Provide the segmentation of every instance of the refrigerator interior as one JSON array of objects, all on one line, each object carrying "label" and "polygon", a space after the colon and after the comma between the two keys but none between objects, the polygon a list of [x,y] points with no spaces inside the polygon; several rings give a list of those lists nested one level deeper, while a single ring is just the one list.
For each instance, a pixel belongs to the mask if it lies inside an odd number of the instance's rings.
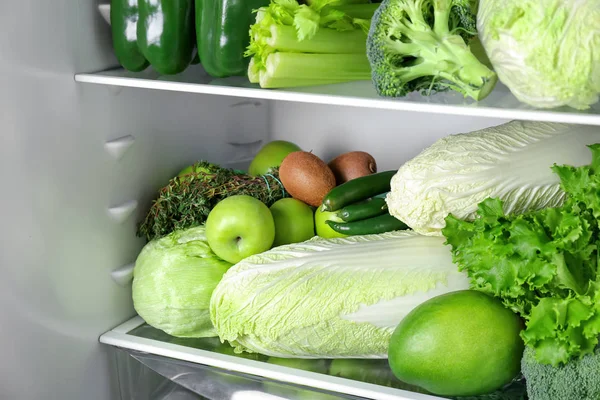
[{"label": "refrigerator interior", "polygon": [[[0,339],[2,346],[0,393],[1,399],[115,399],[127,392],[127,382],[120,378],[111,347],[98,343],[99,336],[134,316],[129,282],[132,264],[144,242],[135,236],[135,228],[159,188],[183,167],[199,159],[243,169],[263,143],[276,139],[289,140],[325,159],[350,150],[364,150],[376,157],[380,170],[395,169],[439,138],[449,134],[470,131],[506,122],[510,113],[481,111],[469,107],[453,109],[445,113],[414,112],[412,105],[393,106],[336,98],[329,101],[327,97],[296,97],[287,92],[252,91],[227,92],[230,82],[203,85],[198,91],[175,85],[166,90],[151,90],[148,83],[116,85],[85,84],[95,80],[91,74],[118,66],[112,53],[109,27],[98,13],[98,0],[69,1],[65,0],[45,1],[24,0],[10,3],[9,12],[0,13],[4,34],[0,36],[0,107],[4,224],[0,262],[3,273],[0,294]],[[579,117],[598,123],[597,108]],[[198,69],[190,69],[180,81],[194,81]],[[549,112],[543,116],[547,121],[561,117]],[[531,110],[523,117],[534,118]]]}]

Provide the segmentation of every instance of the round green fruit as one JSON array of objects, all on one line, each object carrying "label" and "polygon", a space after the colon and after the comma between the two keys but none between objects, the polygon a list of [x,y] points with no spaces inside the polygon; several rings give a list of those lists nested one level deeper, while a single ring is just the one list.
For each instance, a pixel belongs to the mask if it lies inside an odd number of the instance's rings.
[{"label": "round green fruit", "polygon": [[519,334],[523,327],[522,322],[518,316],[504,307],[499,300],[477,291],[464,290],[449,293],[433,298],[421,304],[410,312],[399,324],[392,335],[389,350],[389,364],[395,376],[402,381],[419,386],[436,395],[449,396],[473,396],[491,393],[508,383],[519,373],[524,346]]},{"label": "round green fruit", "polygon": [[311,238],[315,235],[313,212],[311,207],[299,200],[291,198],[285,198],[277,201],[270,208],[275,224],[275,238],[272,246],[277,246],[305,241]]},{"label": "round green fruit", "polygon": [[203,167],[200,165],[193,164],[185,168],[179,172],[177,176],[180,177],[190,174],[193,172],[198,173],[204,173],[209,174],[213,172],[209,168],[205,167]]},{"label": "round green fruit", "polygon": [[332,212],[322,211],[320,206],[318,207],[314,214],[316,234],[320,237],[325,238],[342,238],[348,236],[337,232],[330,227],[326,222],[328,220],[336,222],[344,222],[337,214],[337,212]]},{"label": "round green fruit", "polygon": [[249,166],[248,173],[253,176],[263,175],[269,173],[272,168],[275,168],[280,166],[284,158],[289,154],[296,151],[301,151],[300,147],[293,143],[286,141],[277,140],[268,143],[260,149],[260,150],[256,155]]},{"label": "round green fruit", "polygon": [[211,211],[206,221],[206,236],[209,245],[216,255],[224,260],[234,264],[249,256],[263,252],[271,248],[275,235],[275,224],[269,208],[259,200],[247,195],[235,195],[220,201]]}]

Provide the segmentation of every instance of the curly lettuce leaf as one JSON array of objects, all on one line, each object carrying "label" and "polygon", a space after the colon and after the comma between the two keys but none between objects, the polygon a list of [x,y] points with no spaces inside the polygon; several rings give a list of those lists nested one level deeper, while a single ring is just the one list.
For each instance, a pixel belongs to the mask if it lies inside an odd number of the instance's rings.
[{"label": "curly lettuce leaf", "polygon": [[446,226],[442,231],[452,249],[454,262],[470,276],[471,287],[500,298],[507,307],[520,314],[526,321],[526,329],[521,333],[525,343],[535,349],[537,360],[542,363],[556,365],[567,362],[573,357],[581,357],[592,352],[597,344],[600,331],[600,283],[598,279],[598,245],[600,238],[600,174],[596,173],[600,164],[600,145],[591,145],[592,163],[583,167],[555,166],[551,169],[559,176],[562,188],[567,195],[567,200],[561,207],[545,209],[520,215],[506,215],[502,200],[489,198],[478,205],[477,218],[472,222],[464,221],[450,214],[446,219]]}]

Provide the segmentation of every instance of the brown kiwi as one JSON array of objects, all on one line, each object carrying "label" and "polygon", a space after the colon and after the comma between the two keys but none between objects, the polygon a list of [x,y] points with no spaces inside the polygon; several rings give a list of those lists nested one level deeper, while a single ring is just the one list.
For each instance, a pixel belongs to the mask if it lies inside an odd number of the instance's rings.
[{"label": "brown kiwi", "polygon": [[377,165],[375,159],[368,153],[360,151],[354,151],[341,154],[327,164],[335,175],[337,186],[347,181],[360,177],[372,174],[377,172]]},{"label": "brown kiwi", "polygon": [[297,151],[289,154],[282,162],[279,169],[279,177],[285,188],[293,197],[315,207],[320,206],[324,197],[329,191],[335,187],[335,176],[327,164],[318,157],[309,152]]}]

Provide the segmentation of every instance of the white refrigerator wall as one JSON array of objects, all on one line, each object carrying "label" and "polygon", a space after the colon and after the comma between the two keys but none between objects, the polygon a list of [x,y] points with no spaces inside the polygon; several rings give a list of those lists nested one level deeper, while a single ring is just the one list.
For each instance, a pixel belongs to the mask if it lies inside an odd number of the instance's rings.
[{"label": "white refrigerator wall", "polygon": [[129,286],[118,286],[111,278],[110,272],[134,261],[143,242],[134,236],[135,224],[142,217],[157,189],[186,164],[201,159],[233,166],[243,166],[267,138],[291,140],[326,159],[348,150],[368,150],[378,159],[380,170],[396,168],[436,139],[450,133],[469,131],[502,122],[497,120],[452,117],[304,104],[248,101],[244,99],[75,84],[73,73],[98,71],[116,65],[111,52],[109,28],[99,17],[95,0],[23,0],[2,2],[0,46],[0,136],[3,224],[0,255],[0,344],[0,399],[20,399],[101,400],[119,398],[106,350],[97,341],[99,335],[134,315]]},{"label": "white refrigerator wall", "polygon": [[0,372],[0,399],[43,399],[78,400],[113,399],[118,397],[106,348],[97,343],[101,334],[134,315],[129,287],[118,286],[111,278],[111,271],[134,261],[143,241],[135,237],[135,225],[160,186],[187,163],[204,158],[220,163],[245,162],[267,136],[268,106],[239,99],[75,84],[74,72],[101,70],[116,65],[110,45],[110,33],[105,22],[99,17],[95,0],[19,1],[4,2],[0,20],[0,136],[3,224],[0,255]]},{"label": "white refrigerator wall", "polygon": [[402,164],[415,156],[438,139],[451,134],[469,132],[504,123],[508,120],[486,118],[468,117],[370,109],[362,108],[283,102],[273,102],[271,109],[271,139],[291,140],[299,145],[305,150],[313,152],[327,162],[339,154],[349,151],[367,151],[375,157],[379,171],[398,169]]}]

